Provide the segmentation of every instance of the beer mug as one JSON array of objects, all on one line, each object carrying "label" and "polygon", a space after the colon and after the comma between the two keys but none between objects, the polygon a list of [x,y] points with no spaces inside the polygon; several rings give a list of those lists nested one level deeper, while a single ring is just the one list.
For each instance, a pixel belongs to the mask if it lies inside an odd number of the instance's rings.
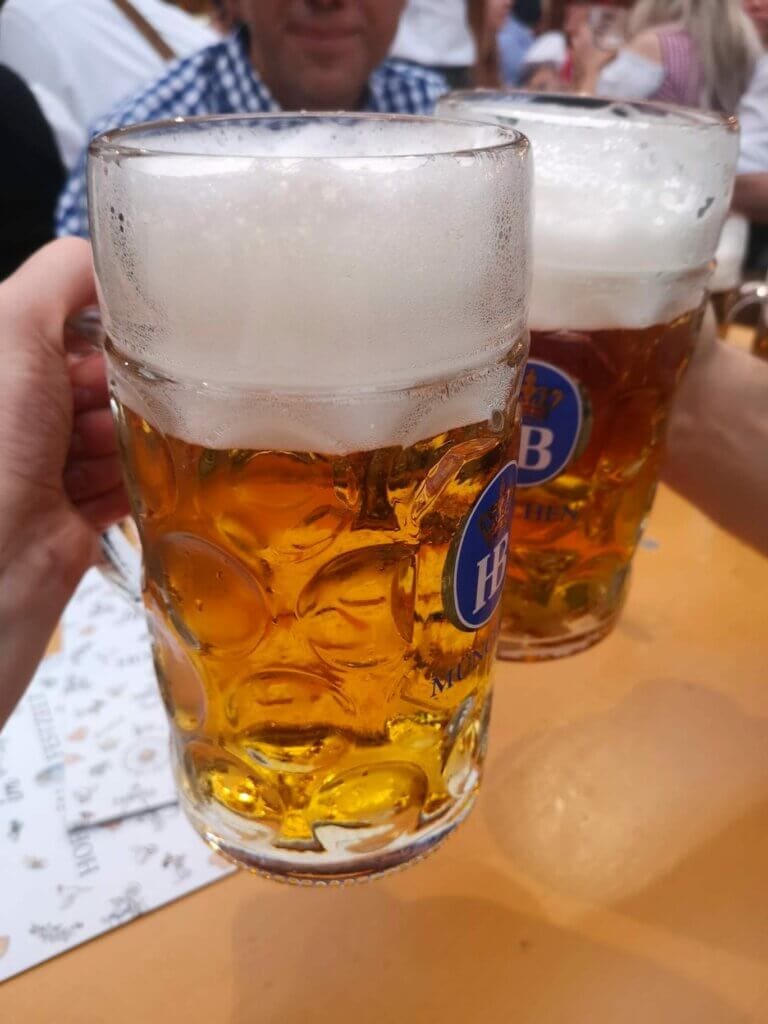
[{"label": "beer mug", "polygon": [[659,473],[669,408],[697,336],[715,249],[730,200],[738,142],[736,121],[718,115],[657,104],[614,102],[591,97],[481,91],[452,94],[437,104],[441,115],[480,118],[521,129],[531,140],[534,159],[533,279],[530,314],[531,352],[521,394],[523,421],[517,501],[503,605],[500,656],[533,660],[570,654],[593,645],[611,630],[623,605],[632,558],[652,503]]},{"label": "beer mug", "polygon": [[527,350],[530,166],[528,141],[515,131],[493,125],[354,114],[191,118],[113,131],[92,142],[89,165],[90,216],[112,398],[126,480],[143,554],[143,598],[151,630],[157,676],[171,724],[173,761],[182,805],[194,826],[211,845],[240,864],[277,878],[307,882],[341,881],[380,873],[430,852],[472,807],[482,768],[519,440],[517,402]]}]

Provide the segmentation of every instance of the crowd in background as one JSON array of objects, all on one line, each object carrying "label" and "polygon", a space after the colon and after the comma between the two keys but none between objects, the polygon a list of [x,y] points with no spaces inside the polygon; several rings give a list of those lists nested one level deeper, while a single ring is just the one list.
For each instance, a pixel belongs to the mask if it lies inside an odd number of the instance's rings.
[{"label": "crowd in background", "polygon": [[0,250],[0,280],[55,233],[88,235],[84,175],[84,150],[93,131],[156,117],[261,110],[328,105],[428,113],[436,97],[447,88],[501,85],[539,91],[573,91],[623,99],[652,99],[739,115],[743,139],[733,206],[752,222],[751,268],[763,272],[768,268],[768,61],[768,0],[636,0],[633,6],[545,0],[408,0],[400,14],[401,2],[364,1],[386,13],[377,16],[388,51],[375,54],[378,70],[366,66],[360,95],[314,91],[311,83],[297,96],[281,82],[280,60],[291,62],[270,37],[270,18],[291,17],[297,8],[345,6],[343,0],[177,0],[5,0],[0,3],[0,129],[6,154],[0,184],[0,214],[3,226]]}]

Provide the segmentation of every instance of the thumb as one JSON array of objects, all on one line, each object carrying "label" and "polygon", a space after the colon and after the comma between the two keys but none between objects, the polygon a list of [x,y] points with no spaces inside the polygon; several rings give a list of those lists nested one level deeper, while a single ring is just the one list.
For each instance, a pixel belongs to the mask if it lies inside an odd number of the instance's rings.
[{"label": "thumb", "polygon": [[49,243],[27,260],[7,281],[0,285],[0,314],[9,328],[4,338],[0,336],[0,351],[4,344],[45,346],[48,351],[64,352],[64,324],[68,316],[96,301],[96,295],[90,244],[80,238],[65,238]]}]

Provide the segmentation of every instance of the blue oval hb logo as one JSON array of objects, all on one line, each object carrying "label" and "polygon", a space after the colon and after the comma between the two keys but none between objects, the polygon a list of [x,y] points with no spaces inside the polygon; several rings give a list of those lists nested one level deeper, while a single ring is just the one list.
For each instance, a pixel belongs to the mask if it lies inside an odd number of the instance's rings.
[{"label": "blue oval hb logo", "polygon": [[449,555],[444,582],[444,605],[451,621],[461,629],[473,631],[483,626],[490,620],[500,601],[505,577],[510,528],[517,477],[517,463],[509,462],[499,471],[485,488],[470,511]]},{"label": "blue oval hb logo", "polygon": [[519,485],[525,487],[545,483],[558,475],[568,463],[576,447],[581,432],[583,416],[582,402],[578,387],[572,379],[556,367],[544,361],[528,360],[521,392],[522,422],[519,470]]}]

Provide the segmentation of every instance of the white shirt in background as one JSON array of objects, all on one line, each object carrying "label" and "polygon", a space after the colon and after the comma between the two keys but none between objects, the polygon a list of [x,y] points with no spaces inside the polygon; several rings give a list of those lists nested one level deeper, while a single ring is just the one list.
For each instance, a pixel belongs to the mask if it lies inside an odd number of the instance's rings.
[{"label": "white shirt in background", "polygon": [[475,41],[469,26],[466,0],[409,0],[400,19],[397,35],[390,51],[390,56],[432,67],[468,67],[474,64],[476,55]]},{"label": "white shirt in background", "polygon": [[[64,161],[71,168],[72,124],[77,125],[80,134],[78,154],[87,141],[89,127],[124,97],[160,76],[166,64],[133,25],[110,0],[7,0],[0,10],[0,62],[13,70],[33,89],[38,85],[58,99],[58,115],[51,124]],[[180,58],[217,40],[218,36],[203,23],[162,0],[132,0],[135,7]]]},{"label": "white shirt in background", "polygon": [[560,31],[552,30],[543,33],[536,37],[527,51],[523,63],[523,68],[539,64],[554,64],[559,70],[565,65],[568,52],[567,42],[564,34]]},{"label": "white shirt in background", "polygon": [[742,97],[737,112],[741,130],[739,159],[736,174],[768,173],[768,54],[764,54],[757,62],[748,90]]},{"label": "white shirt in background", "polygon": [[81,126],[75,120],[67,107],[59,97],[49,89],[38,82],[29,82],[29,87],[36,99],[43,115],[54,135],[62,162],[66,168],[74,167],[83,152],[83,135]]},{"label": "white shirt in background", "polygon": [[613,60],[606,65],[599,76],[595,92],[597,96],[632,101],[644,100],[654,95],[662,85],[665,75],[662,65],[654,62],[630,50],[622,48]]}]

